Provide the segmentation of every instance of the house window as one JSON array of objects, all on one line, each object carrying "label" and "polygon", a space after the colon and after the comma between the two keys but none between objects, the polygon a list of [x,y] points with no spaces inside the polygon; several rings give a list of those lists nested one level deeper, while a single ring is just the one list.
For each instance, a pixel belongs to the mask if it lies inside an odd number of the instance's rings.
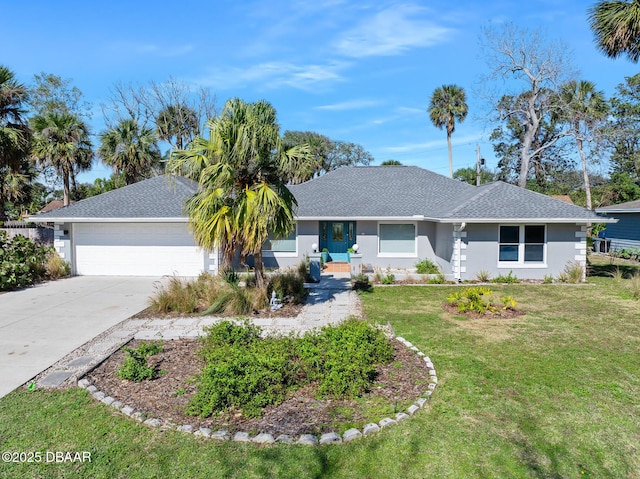
[{"label": "house window", "polygon": [[545,259],[545,225],[502,225],[499,231],[499,262],[510,263],[544,263]]},{"label": "house window", "polygon": [[409,255],[416,256],[416,224],[379,224],[379,254],[383,255],[404,256]]},{"label": "house window", "polygon": [[294,229],[288,236],[284,238],[280,238],[276,239],[272,234],[269,234],[268,238],[263,245],[263,251],[279,252],[296,253],[296,230]]}]

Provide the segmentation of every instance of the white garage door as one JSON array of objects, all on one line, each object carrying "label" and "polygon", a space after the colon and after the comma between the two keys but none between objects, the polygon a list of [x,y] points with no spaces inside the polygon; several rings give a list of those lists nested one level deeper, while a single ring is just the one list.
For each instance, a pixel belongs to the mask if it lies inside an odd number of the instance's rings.
[{"label": "white garage door", "polygon": [[186,223],[75,223],[73,229],[76,274],[85,275],[160,276],[164,275],[197,276],[205,269],[205,252],[196,246]]}]

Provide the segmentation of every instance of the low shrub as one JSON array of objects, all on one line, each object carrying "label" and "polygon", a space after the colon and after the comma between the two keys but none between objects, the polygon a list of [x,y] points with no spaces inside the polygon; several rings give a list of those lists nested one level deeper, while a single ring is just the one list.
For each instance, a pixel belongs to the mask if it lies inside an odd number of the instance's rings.
[{"label": "low shrub", "polygon": [[318,381],[319,395],[335,397],[356,397],[369,389],[375,376],[375,365],[390,361],[393,356],[393,348],[382,332],[362,321],[352,319],[338,326],[326,327],[312,334],[301,337],[269,337],[262,339],[262,329],[246,321],[241,324],[228,321],[221,322],[206,329],[206,333],[201,339],[199,354],[206,364],[195,379],[196,390],[186,410],[188,414],[206,417],[230,410],[238,410],[248,417],[261,416],[263,407],[281,402],[289,391],[312,381]]},{"label": "low shrub", "polygon": [[367,291],[371,291],[372,287],[371,283],[369,279],[368,275],[364,274],[365,273],[361,273],[356,275],[351,278],[352,287],[354,290]]},{"label": "low shrub", "polygon": [[492,279],[491,282],[496,283],[503,283],[510,284],[519,283],[520,281],[513,273],[511,270],[507,275],[500,275]]},{"label": "low shrub", "polygon": [[148,365],[148,357],[162,352],[162,342],[144,342],[137,348],[131,348],[124,345],[121,349],[125,352],[126,356],[122,364],[116,373],[117,376],[124,380],[128,380],[136,382],[141,382],[145,380],[150,380],[157,376],[158,372],[156,368]]},{"label": "low shrub", "polygon": [[368,390],[375,379],[376,364],[388,363],[393,357],[393,348],[381,330],[374,328],[365,322],[355,319],[349,319],[338,326],[332,327],[325,327],[315,334],[309,334],[300,339],[301,344],[299,350],[302,361],[307,367],[306,371],[310,378],[319,382],[318,392],[321,396],[340,397],[359,397]]},{"label": "low shrub", "polygon": [[395,275],[391,274],[386,274],[388,275],[383,276],[380,281],[381,283],[386,285],[393,284],[395,281]]},{"label": "low shrub", "polygon": [[436,274],[440,272],[439,267],[434,263],[428,259],[424,259],[415,264],[417,274]]},{"label": "low shrub", "polygon": [[[456,306],[459,312],[474,312],[482,314],[491,313],[497,313],[500,308],[492,296],[494,292],[490,289],[485,287],[473,287],[455,291],[446,298],[448,302]],[[506,310],[514,310],[517,303],[511,296],[504,296],[499,299],[502,304],[501,309]]]}]

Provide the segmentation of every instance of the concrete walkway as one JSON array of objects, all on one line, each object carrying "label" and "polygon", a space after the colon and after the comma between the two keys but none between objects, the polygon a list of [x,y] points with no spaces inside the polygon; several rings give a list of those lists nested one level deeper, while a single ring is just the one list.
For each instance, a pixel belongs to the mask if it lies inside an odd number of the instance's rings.
[{"label": "concrete walkway", "polygon": [[145,308],[159,278],[131,277],[97,277],[81,276],[41,284],[22,290],[0,294],[0,398],[12,391],[101,333]]},{"label": "concrete walkway", "polygon": [[[90,342],[75,350],[37,378],[37,386],[42,387],[57,387],[66,382],[70,384],[78,380],[87,372],[133,338],[145,340],[166,340],[198,337],[202,334],[204,328],[228,318],[205,316],[191,316],[176,318],[127,319],[110,328]],[[348,275],[335,274],[323,275],[320,283],[306,285],[310,290],[307,300],[300,314],[295,317],[262,317],[253,319],[253,323],[262,328],[266,334],[295,332],[300,334],[316,328],[340,322],[349,316],[360,314],[359,299],[356,293],[352,291]]]}]

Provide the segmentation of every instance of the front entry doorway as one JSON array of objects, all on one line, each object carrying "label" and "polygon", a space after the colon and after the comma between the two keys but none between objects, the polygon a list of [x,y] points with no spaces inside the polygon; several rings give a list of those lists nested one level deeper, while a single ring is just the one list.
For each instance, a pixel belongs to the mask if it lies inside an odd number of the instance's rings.
[{"label": "front entry doorway", "polygon": [[333,221],[329,222],[320,222],[320,249],[323,250],[325,248],[329,250],[329,253],[347,253],[347,251],[355,242],[356,235],[355,226],[355,222],[343,221]]}]

